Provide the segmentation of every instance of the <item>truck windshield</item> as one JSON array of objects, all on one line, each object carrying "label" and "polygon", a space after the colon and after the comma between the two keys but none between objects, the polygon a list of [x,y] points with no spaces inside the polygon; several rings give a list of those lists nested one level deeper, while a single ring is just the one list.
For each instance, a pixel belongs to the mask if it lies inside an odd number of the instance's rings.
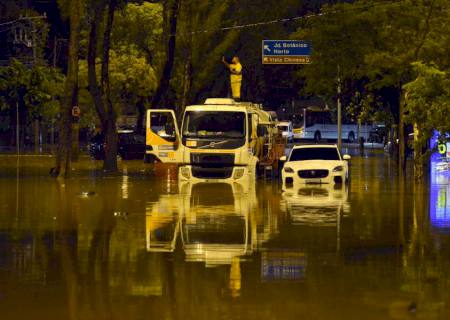
[{"label": "truck windshield", "polygon": [[184,137],[203,138],[241,138],[245,137],[245,112],[201,111],[188,111],[185,115],[182,132]]},{"label": "truck windshield", "polygon": [[339,154],[336,148],[320,148],[314,147],[316,148],[303,148],[293,149],[289,161],[295,161],[316,160],[340,160]]}]

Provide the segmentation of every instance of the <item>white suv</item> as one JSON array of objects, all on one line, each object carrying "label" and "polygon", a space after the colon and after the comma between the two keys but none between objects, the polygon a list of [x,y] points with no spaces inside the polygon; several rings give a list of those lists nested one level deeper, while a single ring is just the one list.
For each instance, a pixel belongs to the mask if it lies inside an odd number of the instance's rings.
[{"label": "white suv", "polygon": [[[350,160],[350,155],[345,155],[342,157],[336,145],[318,145],[306,145],[294,146],[290,153],[289,157],[285,163],[282,172],[282,180],[284,186],[303,184],[342,184],[348,181],[348,160]],[[286,160],[286,157],[282,157],[282,160]]]}]

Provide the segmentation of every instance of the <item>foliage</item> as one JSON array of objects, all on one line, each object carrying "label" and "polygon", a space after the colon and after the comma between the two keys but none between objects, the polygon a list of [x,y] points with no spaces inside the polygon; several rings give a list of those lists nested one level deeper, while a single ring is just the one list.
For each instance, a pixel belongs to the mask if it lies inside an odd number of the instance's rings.
[{"label": "foliage", "polygon": [[417,73],[417,78],[404,86],[406,93],[406,105],[405,109],[407,122],[416,125],[417,129],[417,134],[415,142],[415,150],[422,150],[432,136],[434,130],[444,133],[450,132],[450,120],[448,116],[448,110],[450,110],[450,78],[448,73],[440,70],[435,66],[418,62],[413,64],[414,71]]},{"label": "foliage", "polygon": [[[444,61],[448,36],[442,36],[443,27],[448,29],[444,22],[448,17],[448,3],[443,0],[426,1],[422,0],[410,0],[388,3],[381,1],[360,0],[353,3],[343,3],[322,8],[323,17],[308,20],[304,28],[297,31],[292,37],[296,38],[311,39],[313,43],[313,63],[302,70],[300,76],[306,79],[306,90],[312,94],[321,94],[331,97],[335,97],[336,80],[338,76],[337,66],[341,67],[339,75],[342,79],[344,105],[351,108],[346,110],[359,117],[368,113],[379,113],[380,107],[387,115],[382,118],[395,120],[398,116],[398,109],[403,85],[413,79],[414,74],[410,64],[418,60],[431,61],[437,59]],[[354,96],[359,96],[359,101],[355,101]]]},{"label": "foliage", "polygon": [[[301,2],[290,0],[280,0],[275,4],[270,1],[245,0],[241,1],[214,1],[194,0],[192,1],[183,1],[179,20],[180,26],[178,34],[178,60],[177,71],[172,84],[178,100],[182,94],[180,90],[186,81],[186,75],[192,83],[188,91],[188,103],[196,103],[212,96],[227,96],[229,89],[229,74],[220,61],[223,55],[230,60],[234,55],[238,55],[244,68],[243,75],[243,97],[250,100],[263,102],[266,96],[269,102],[271,96],[277,96],[279,87],[292,88],[291,66],[270,66],[266,67],[261,65],[261,40],[266,39],[286,38],[288,33],[292,30],[293,23],[264,25],[258,27],[227,30],[218,30],[223,27],[237,26],[299,14],[305,5]],[[191,68],[190,73],[186,64],[186,59],[190,60]],[[277,76],[277,81],[272,80]],[[276,88],[272,89],[273,84]]]},{"label": "foliage", "polygon": [[13,60],[7,67],[0,67],[0,108],[14,108],[16,103],[24,104],[27,109],[30,116],[36,118],[52,119],[56,116],[59,106],[59,101],[63,93],[64,76],[57,70],[43,66],[37,65],[29,67],[17,60]]},{"label": "foliage", "polygon": [[[148,101],[154,92],[156,87],[156,76],[153,67],[148,63],[146,59],[136,48],[128,47],[123,47],[118,50],[110,50],[110,59],[109,72],[111,92],[111,99],[119,115],[123,105],[136,105],[140,99]],[[86,60],[81,60],[79,70],[80,104],[83,114],[82,121],[82,125],[86,125],[89,123],[95,123],[95,110],[91,107],[93,104],[92,98],[87,90],[88,83],[87,76],[88,69]],[[100,63],[97,63],[98,78],[100,74]]]},{"label": "foliage", "polygon": [[112,48],[123,52],[125,47],[131,47],[131,49],[142,53],[149,63],[155,66],[159,65],[161,61],[161,50],[162,22],[162,5],[157,3],[144,2],[141,4],[129,3],[122,10],[116,11],[112,36]]}]

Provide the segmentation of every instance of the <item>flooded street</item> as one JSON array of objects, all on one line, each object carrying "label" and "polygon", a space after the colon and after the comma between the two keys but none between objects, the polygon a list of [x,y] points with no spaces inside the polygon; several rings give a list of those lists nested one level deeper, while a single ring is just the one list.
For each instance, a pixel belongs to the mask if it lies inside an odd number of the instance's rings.
[{"label": "flooded street", "polygon": [[351,161],[350,185],[340,188],[311,186],[283,191],[279,182],[262,179],[242,184],[178,183],[176,172],[167,167],[154,169],[140,161],[121,162],[122,177],[100,177],[91,170],[100,163],[84,159],[77,169],[81,173],[66,181],[57,181],[45,175],[53,160],[49,157],[21,157],[18,170],[16,156],[0,156],[0,319],[310,319],[450,319],[450,189],[448,176],[433,176],[421,186],[397,177],[396,164],[382,153],[374,151],[363,157],[354,156]]}]

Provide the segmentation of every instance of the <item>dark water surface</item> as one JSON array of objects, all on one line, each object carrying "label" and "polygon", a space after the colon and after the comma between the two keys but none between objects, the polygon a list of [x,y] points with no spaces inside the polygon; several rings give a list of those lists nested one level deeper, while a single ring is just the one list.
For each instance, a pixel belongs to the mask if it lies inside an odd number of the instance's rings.
[{"label": "dark water surface", "polygon": [[122,162],[123,177],[102,178],[91,172],[100,164],[85,159],[77,164],[75,177],[64,182],[56,181],[46,175],[52,159],[44,157],[21,157],[18,171],[16,156],[0,156],[0,319],[331,319],[450,319],[450,311],[450,190],[447,176],[434,177],[422,185],[398,179],[395,163],[380,153],[364,157],[353,157],[351,164],[351,184],[346,188],[310,187],[283,192],[277,183],[263,180],[240,184],[179,184],[171,168],[150,168],[138,161]]}]

